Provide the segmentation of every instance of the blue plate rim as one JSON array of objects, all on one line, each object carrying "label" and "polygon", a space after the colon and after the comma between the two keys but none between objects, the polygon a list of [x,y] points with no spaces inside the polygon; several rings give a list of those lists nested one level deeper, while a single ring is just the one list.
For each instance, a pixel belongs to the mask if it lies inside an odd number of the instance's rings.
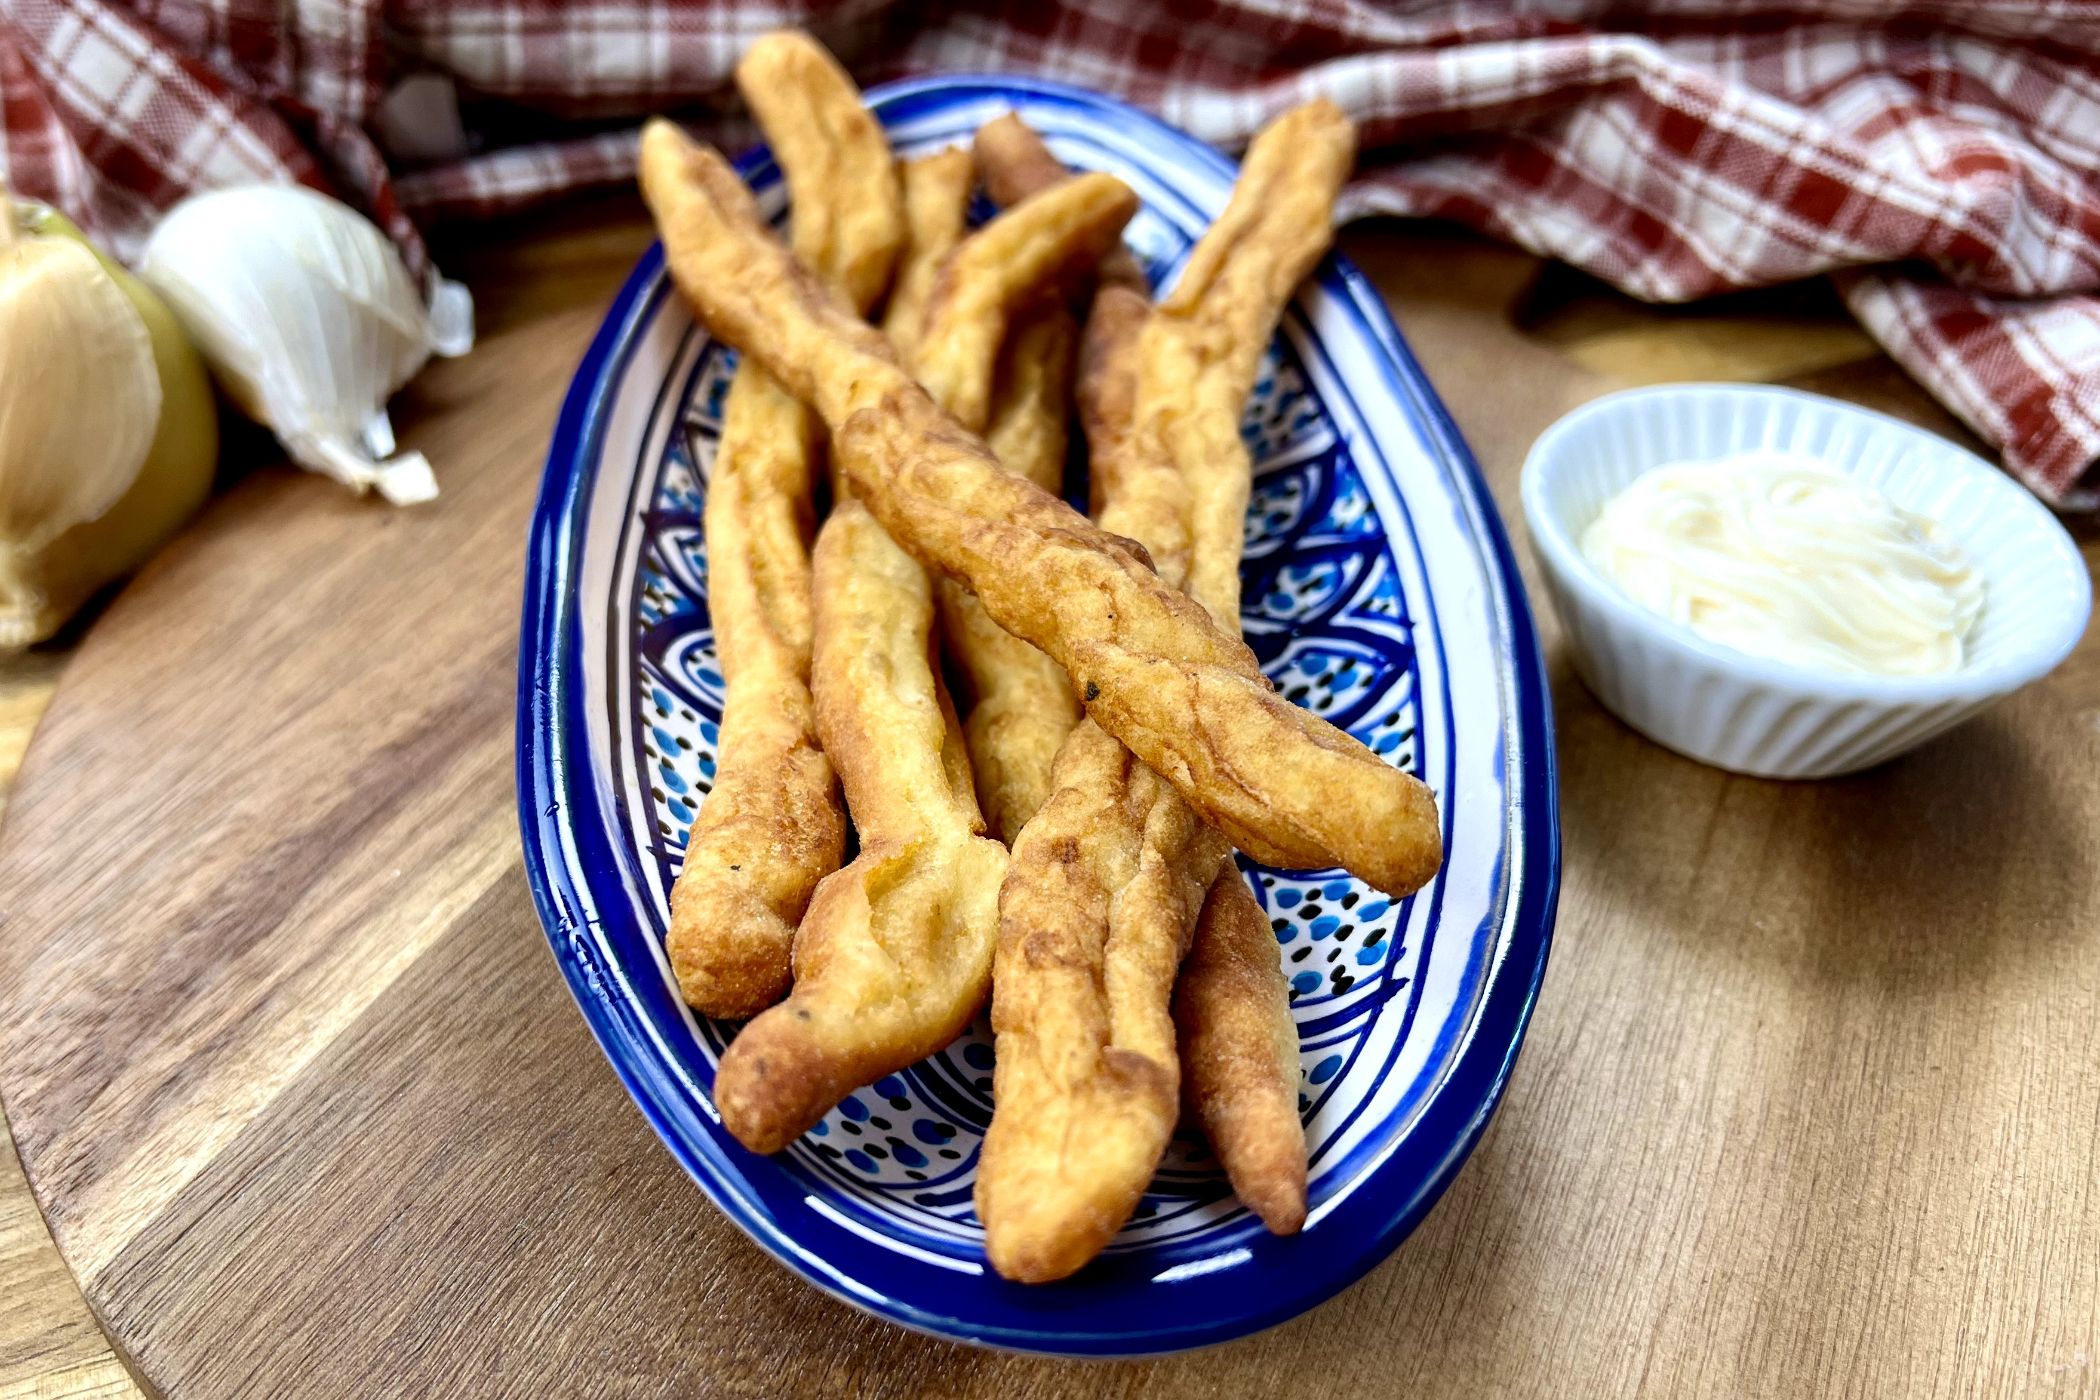
[{"label": "blue plate rim", "polygon": [[[584,732],[573,675],[581,634],[576,577],[583,537],[575,527],[594,469],[613,366],[650,318],[663,264],[661,245],[652,245],[626,279],[576,371],[560,411],[529,533],[521,622],[516,781],[528,884],[558,965],[591,1031],[650,1126],[711,1200],[755,1242],[811,1285],[877,1316],[944,1339],[1057,1356],[1141,1357],[1214,1345],[1270,1327],[1326,1301],[1380,1263],[1433,1207],[1479,1139],[1506,1089],[1545,971],[1556,918],[1561,861],[1557,773],[1550,694],[1533,616],[1507,532],[1471,452],[1367,279],[1337,253],[1318,274],[1361,318],[1385,353],[1377,358],[1388,389],[1406,405],[1472,518],[1499,573],[1517,718],[1525,759],[1511,796],[1526,850],[1526,869],[1507,950],[1481,1000],[1472,1037],[1412,1129],[1409,1150],[1428,1156],[1443,1142],[1427,1169],[1383,1191],[1358,1190],[1343,1207],[1373,1220],[1322,1232],[1353,1246],[1305,1258],[1290,1281],[1250,1308],[1239,1291],[1225,1310],[1189,1307],[1180,1319],[1086,1331],[1051,1325],[993,1324],[899,1300],[804,1250],[739,1191],[727,1153],[702,1151],[671,1118],[667,1075],[604,986],[605,970],[592,965],[590,931],[613,902],[593,899],[592,888],[621,878],[616,857],[581,849],[598,828],[566,814],[597,809],[586,755],[575,753]],[[867,100],[902,120],[927,99],[1001,93],[1113,112],[1231,177],[1233,161],[1158,118],[1105,95],[1049,80],[994,74],[956,74],[906,80],[872,89]],[[1019,1289],[987,1273],[973,1283],[947,1275],[938,1280],[955,1292]],[[736,162],[746,175],[768,159],[762,147]],[[1175,1284],[1174,1301],[1196,1301],[1191,1279]],[[565,836],[577,839],[575,871],[564,857]],[[886,1271],[900,1271],[906,1262],[884,1255]]]}]

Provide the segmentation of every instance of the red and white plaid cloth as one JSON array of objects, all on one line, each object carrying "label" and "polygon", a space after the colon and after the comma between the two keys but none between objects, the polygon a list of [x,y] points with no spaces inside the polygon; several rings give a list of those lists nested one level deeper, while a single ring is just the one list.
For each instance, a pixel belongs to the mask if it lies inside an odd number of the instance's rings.
[{"label": "red and white plaid cloth", "polygon": [[1670,301],[1832,272],[1855,315],[1895,358],[2003,454],[2010,471],[2059,507],[2100,505],[2100,4],[2087,0],[1678,0],[1635,6],[1584,1],[1368,4],[1368,0],[1075,0],[946,9],[903,0],[572,0],[348,0],[292,7],[275,0],[0,0],[0,167],[16,189],[54,201],[122,254],[133,253],[158,213],[193,188],[286,178],[331,187],[370,211],[420,263],[417,221],[496,213],[553,193],[630,177],[636,117],[669,111],[740,142],[730,70],[752,37],[785,24],[814,31],[865,81],[936,70],[1046,73],[1128,97],[1218,145],[1237,148],[1267,117],[1315,93],[1333,97],[1362,124],[1363,166],[1343,210],[1449,217],[1579,266],[1642,298]]}]

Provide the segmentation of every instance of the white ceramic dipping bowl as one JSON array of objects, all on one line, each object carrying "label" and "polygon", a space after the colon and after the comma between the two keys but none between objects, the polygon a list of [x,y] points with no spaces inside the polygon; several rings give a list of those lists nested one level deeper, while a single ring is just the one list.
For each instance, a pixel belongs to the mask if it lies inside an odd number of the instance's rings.
[{"label": "white ceramic dipping bowl", "polygon": [[[1637,730],[1673,750],[1724,769],[1777,778],[1825,777],[1863,769],[1910,749],[2047,673],[2066,657],[2083,633],[2091,611],[2091,582],[2073,540],[2046,507],[1995,467],[1932,433],[1871,411],[1803,392],[1767,386],[1665,385],[1604,396],[1564,416],[1534,443],[1523,470],[1520,495],[1532,542],[1580,675],[1605,706]],[[1607,502],[1638,476],[1661,465],[1721,458],[1758,450],[1798,453],[1828,462],[1945,528],[1986,582],[1985,605],[1961,670],[1939,677],[1889,677],[1835,673],[1783,664],[1723,647],[1634,603],[1598,572],[1581,551],[1580,538]]]}]

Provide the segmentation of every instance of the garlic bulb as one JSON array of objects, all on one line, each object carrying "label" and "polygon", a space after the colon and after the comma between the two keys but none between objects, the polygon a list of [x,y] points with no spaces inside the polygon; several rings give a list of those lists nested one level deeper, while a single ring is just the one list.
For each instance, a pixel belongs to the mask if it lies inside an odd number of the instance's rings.
[{"label": "garlic bulb", "polygon": [[17,648],[49,636],[100,587],[137,567],[200,506],[211,486],[217,455],[217,411],[203,365],[167,309],[145,286],[91,248],[77,228],[43,205],[9,201],[0,188],[0,647]]},{"label": "garlic bulb", "polygon": [[394,454],[396,445],[384,402],[436,354],[462,355],[472,342],[472,305],[464,287],[438,281],[428,310],[396,250],[369,220],[337,201],[300,185],[256,185],[191,195],[171,210],[147,240],[139,272],[173,307],[232,400],[249,416],[269,426],[295,461],[363,491],[373,487],[396,505],[429,500],[438,493],[430,465],[420,453]]}]

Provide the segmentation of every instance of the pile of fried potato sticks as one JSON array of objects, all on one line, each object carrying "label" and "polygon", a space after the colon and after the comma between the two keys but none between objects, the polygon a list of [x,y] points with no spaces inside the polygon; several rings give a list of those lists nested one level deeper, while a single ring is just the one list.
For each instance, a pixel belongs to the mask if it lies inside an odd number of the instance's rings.
[{"label": "pile of fried potato sticks", "polygon": [[[1139,201],[1109,174],[1070,174],[1017,117],[997,119],[961,148],[899,163],[845,72],[805,35],[778,32],[753,45],[736,76],[786,178],[790,241],[779,241],[726,161],[664,121],[644,131],[640,179],[677,285],[706,329],[741,353],[708,486],[705,522],[711,603],[726,694],[715,783],[700,809],[673,894],[668,954],[686,1000],[702,1014],[749,1020],[720,1061],[715,1098],[725,1126],[754,1151],[781,1150],[852,1091],[946,1046],[990,1003],[996,1046],[994,1107],[975,1186],[990,1262],[1005,1277],[1035,1283],[1069,1276],[1105,1247],[1139,1204],[1186,1103],[1245,1204],[1278,1234],[1303,1225],[1307,1175],[1297,1041],[1275,940],[1231,852],[1287,868],[1342,868],[1394,896],[1431,879],[1442,855],[1436,806],[1424,785],[1273,692],[1238,633],[1240,553],[1252,471],[1238,425],[1264,350],[1294,289],[1331,243],[1332,205],[1354,159],[1351,125],[1324,101],[1283,113],[1254,140],[1227,210],[1195,247],[1170,295],[1157,303],[1120,237]],[[1072,418],[1082,429],[1093,519],[1060,498]],[[965,210],[979,184],[1001,212],[972,231]],[[843,865],[849,812],[859,852]]]}]

